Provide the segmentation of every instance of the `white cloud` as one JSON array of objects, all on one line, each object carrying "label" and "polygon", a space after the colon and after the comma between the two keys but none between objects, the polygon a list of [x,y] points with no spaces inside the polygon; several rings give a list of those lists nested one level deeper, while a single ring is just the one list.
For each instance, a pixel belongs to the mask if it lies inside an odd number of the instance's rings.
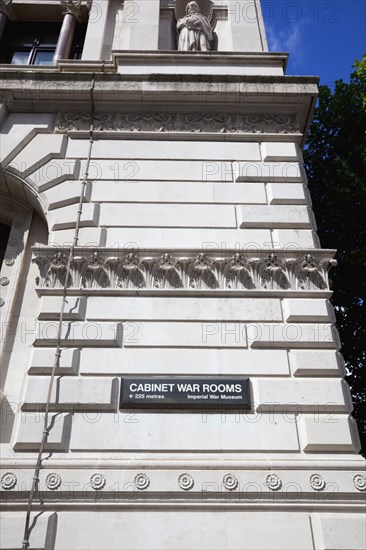
[{"label": "white cloud", "polygon": [[304,51],[304,44],[302,37],[303,26],[302,22],[297,22],[295,23],[289,23],[287,31],[281,30],[275,30],[273,26],[267,26],[267,35],[270,51],[281,51],[290,52],[293,64],[295,66],[300,64],[302,60]]}]

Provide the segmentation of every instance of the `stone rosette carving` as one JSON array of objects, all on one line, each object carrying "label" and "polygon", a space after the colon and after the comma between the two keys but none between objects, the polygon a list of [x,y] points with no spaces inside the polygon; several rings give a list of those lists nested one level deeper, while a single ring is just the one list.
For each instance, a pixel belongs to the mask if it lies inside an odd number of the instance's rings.
[{"label": "stone rosette carving", "polygon": [[282,487],[282,482],[281,480],[277,474],[271,473],[272,474],[268,474],[265,481],[265,485],[272,491],[277,491],[281,489]]},{"label": "stone rosette carving", "polygon": [[313,490],[318,491],[322,491],[326,488],[326,483],[322,476],[319,474],[311,474],[309,482],[310,482],[310,486]]},{"label": "stone rosette carving", "polygon": [[358,474],[353,477],[353,483],[355,487],[358,491],[366,491],[366,475],[365,475]]},{"label": "stone rosette carving", "polygon": [[[131,291],[138,290],[177,291],[181,290],[198,291],[235,291],[329,291],[328,271],[336,263],[332,257],[332,251],[313,250],[311,255],[300,251],[293,252],[279,251],[249,251],[240,253],[226,250],[221,254],[213,252],[184,251],[156,253],[142,251],[126,253],[122,251],[100,248],[96,250],[77,248],[71,261],[67,284],[70,289]],[[47,289],[57,289],[64,288],[69,250],[63,249],[44,248],[35,250],[34,262],[38,265],[40,274],[37,278],[37,287]]]},{"label": "stone rosette carving", "polygon": [[5,472],[1,478],[1,485],[4,490],[11,490],[16,486],[17,482],[17,478],[15,474],[11,472]]},{"label": "stone rosette carving", "polygon": [[186,473],[182,473],[178,478],[178,484],[181,489],[185,491],[187,491],[191,490],[194,486],[194,482],[193,478],[190,474]]},{"label": "stone rosette carving", "polygon": [[[93,120],[95,132],[155,132],[164,133],[168,132],[179,133],[213,133],[218,134],[222,133],[235,134],[300,134],[300,127],[296,114],[255,113],[241,114],[205,112],[173,113],[149,112],[141,112],[137,111],[128,113],[118,112],[103,112],[95,113]],[[80,131],[89,131],[91,120],[91,112],[59,112],[56,124],[56,131],[60,133]]]},{"label": "stone rosette carving", "polygon": [[103,474],[98,473],[94,473],[90,478],[90,483],[91,487],[95,490],[101,490],[105,487],[106,481],[105,476],[104,478]]},{"label": "stone rosette carving", "polygon": [[1,297],[0,299],[0,307],[3,307],[5,303],[5,302]]},{"label": "stone rosette carving", "polygon": [[10,281],[8,277],[1,277],[0,280],[0,285],[2,286],[6,286],[8,285]]},{"label": "stone rosette carving", "polygon": [[238,486],[238,480],[236,476],[230,473],[227,474],[223,476],[223,485],[227,490],[231,491],[235,490]]},{"label": "stone rosette carving", "polygon": [[144,490],[148,488],[150,484],[150,480],[148,476],[144,473],[139,473],[135,476],[134,481],[134,483],[137,489],[140,490]]},{"label": "stone rosette carving", "polygon": [[14,258],[9,258],[9,257],[4,259],[4,264],[9,267],[13,266],[15,262]]},{"label": "stone rosette carving", "polygon": [[51,490],[57,490],[61,485],[62,481],[60,475],[56,473],[51,473],[49,474],[48,474],[45,481],[46,485],[47,488]]}]

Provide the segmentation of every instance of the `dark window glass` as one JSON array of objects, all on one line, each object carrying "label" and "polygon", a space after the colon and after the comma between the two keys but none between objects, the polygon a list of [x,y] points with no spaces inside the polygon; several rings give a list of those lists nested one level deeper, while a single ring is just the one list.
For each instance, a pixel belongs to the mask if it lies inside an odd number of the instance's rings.
[{"label": "dark window glass", "polygon": [[81,59],[87,28],[87,24],[77,24],[74,35],[74,39],[70,56],[71,59]]},{"label": "dark window glass", "polygon": [[54,50],[37,50],[35,53],[33,65],[51,65],[54,53]]},{"label": "dark window glass", "polygon": [[[27,64],[40,66],[45,65],[51,65],[56,47],[62,23],[33,22],[22,22],[16,21],[7,23],[4,35],[1,44],[1,53],[0,62],[5,63],[21,65]],[[77,24],[76,26],[72,48],[70,56],[71,59],[80,59],[84,43],[87,24]]]},{"label": "dark window glass", "polygon": [[10,233],[11,227],[5,224],[1,223],[0,224],[0,271],[1,269],[6,250]]}]

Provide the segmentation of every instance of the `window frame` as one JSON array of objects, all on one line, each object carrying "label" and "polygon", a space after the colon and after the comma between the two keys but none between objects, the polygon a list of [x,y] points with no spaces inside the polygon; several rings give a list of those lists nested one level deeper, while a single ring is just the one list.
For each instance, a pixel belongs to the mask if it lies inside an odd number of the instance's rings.
[{"label": "window frame", "polygon": [[[8,23],[13,26],[19,24],[18,29],[14,26],[14,36],[10,42],[6,43],[7,36],[6,29],[2,39],[3,51],[0,62],[14,66],[34,66],[38,67],[45,66],[52,66],[54,56],[62,27],[62,23],[57,21],[52,22],[51,36],[46,34],[44,30],[47,23],[43,21],[17,21]],[[74,35],[69,60],[81,60],[87,28],[87,24],[77,22]],[[37,54],[43,52],[48,52],[52,53],[52,59],[47,63],[37,63]],[[24,53],[28,54],[26,62],[22,63],[13,63],[13,58],[16,53]],[[32,35],[32,25],[35,27]],[[51,44],[50,38],[54,40]],[[80,28],[85,25],[84,29]]]}]

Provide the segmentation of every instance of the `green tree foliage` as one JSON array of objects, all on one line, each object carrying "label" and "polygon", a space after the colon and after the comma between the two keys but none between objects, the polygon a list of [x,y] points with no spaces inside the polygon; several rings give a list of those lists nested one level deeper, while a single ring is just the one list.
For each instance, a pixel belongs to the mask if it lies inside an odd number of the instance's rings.
[{"label": "green tree foliage", "polygon": [[331,273],[333,295],[332,301],[336,311],[337,324],[342,344],[341,351],[346,362],[347,376],[354,402],[354,415],[358,424],[364,455],[366,456],[366,245],[366,55],[363,60],[356,62],[357,70],[351,74],[349,84],[341,80],[335,82],[333,91],[327,86],[320,86],[319,99],[304,155],[320,240],[323,248],[336,248],[338,264]]}]

